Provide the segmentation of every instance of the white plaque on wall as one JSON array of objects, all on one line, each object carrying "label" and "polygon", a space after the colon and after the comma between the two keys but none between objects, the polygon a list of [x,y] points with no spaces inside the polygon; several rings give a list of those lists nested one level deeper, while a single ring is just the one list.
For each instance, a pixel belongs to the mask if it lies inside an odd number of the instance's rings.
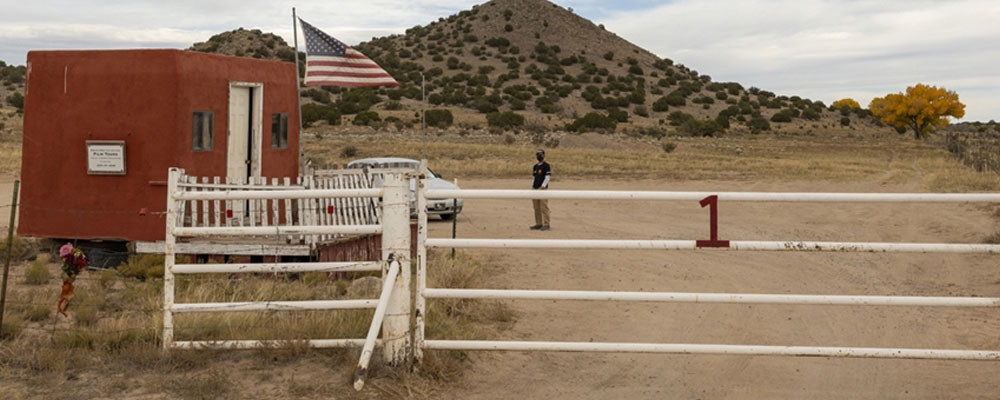
[{"label": "white plaque on wall", "polygon": [[95,175],[126,175],[126,168],[125,141],[86,141],[88,174]]}]

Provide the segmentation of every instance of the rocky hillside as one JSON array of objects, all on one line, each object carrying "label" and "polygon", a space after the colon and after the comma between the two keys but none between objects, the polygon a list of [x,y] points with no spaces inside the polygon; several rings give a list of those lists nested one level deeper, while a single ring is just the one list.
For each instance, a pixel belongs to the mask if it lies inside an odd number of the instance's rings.
[{"label": "rocky hillside", "polygon": [[265,33],[258,29],[247,30],[242,27],[235,30],[214,35],[205,42],[196,43],[186,50],[227,55],[294,62],[294,50],[287,44],[283,38],[272,33]]},{"label": "rocky hillside", "polygon": [[4,61],[0,61],[0,141],[7,135],[16,135],[20,133],[21,129],[21,112],[23,105],[23,101],[26,67],[22,66],[7,65]]},{"label": "rocky hillside", "polygon": [[[696,135],[713,135],[729,129],[763,131],[777,125],[844,127],[874,124],[865,110],[831,110],[824,103],[794,96],[782,96],[756,88],[747,88],[736,82],[714,82],[711,77],[667,58],[660,58],[567,9],[544,0],[494,0],[423,26],[416,26],[401,34],[359,44],[356,48],[381,64],[404,86],[399,89],[378,89],[378,99],[368,95],[337,96],[344,92],[336,88],[322,88],[331,94],[329,113],[349,114],[371,107],[378,110],[412,110],[419,109],[421,74],[425,75],[429,106],[448,109],[456,113],[483,114],[508,111],[572,130],[611,130],[623,123],[640,127],[662,127]],[[501,118],[479,118],[492,125],[518,125],[520,117]],[[305,93],[317,102],[326,103],[328,96],[316,88]]]}]

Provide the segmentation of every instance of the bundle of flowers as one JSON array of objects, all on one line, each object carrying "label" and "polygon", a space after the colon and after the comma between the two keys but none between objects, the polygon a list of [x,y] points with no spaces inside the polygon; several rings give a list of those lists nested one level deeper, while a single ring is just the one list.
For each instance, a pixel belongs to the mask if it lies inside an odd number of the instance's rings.
[{"label": "bundle of flowers", "polygon": [[80,249],[74,247],[68,243],[59,248],[59,255],[62,262],[61,268],[63,280],[61,295],[57,305],[58,312],[64,316],[68,316],[65,312],[68,307],[70,299],[74,296],[75,290],[73,284],[77,276],[87,268],[87,258],[84,252]]}]

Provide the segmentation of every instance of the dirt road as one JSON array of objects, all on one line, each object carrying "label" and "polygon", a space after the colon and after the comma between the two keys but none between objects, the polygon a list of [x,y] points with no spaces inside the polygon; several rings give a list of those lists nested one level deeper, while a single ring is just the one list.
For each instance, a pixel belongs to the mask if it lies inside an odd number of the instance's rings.
[{"label": "dirt road", "polygon": [[9,223],[13,186],[14,177],[8,176],[0,176],[0,232],[1,230],[0,237],[6,237],[6,234]]},{"label": "dirt road", "polygon": [[[448,398],[564,398],[581,399],[634,398],[999,398],[1000,362],[897,360],[640,354],[476,352],[474,367],[457,386],[440,394]],[[809,294],[848,294],[1000,297],[1000,257],[980,255],[735,252],[718,251],[476,250],[507,265],[490,286],[498,288]],[[900,307],[659,304],[559,301],[514,301],[520,318],[504,339],[521,340],[843,346],[1000,350],[1000,310]],[[720,203],[720,238],[738,240],[791,240],[977,243],[1000,227],[991,207],[963,204],[778,204]],[[554,229],[545,233],[526,229],[533,224],[530,200],[468,200],[459,221],[459,238],[708,239],[708,212],[693,202],[550,201]],[[601,181],[555,181],[554,189],[892,192],[917,190],[915,182],[901,187],[879,183],[836,184],[806,182],[787,184],[725,182]],[[502,180],[460,182],[464,188],[524,188],[526,182]],[[450,237],[451,223],[432,223],[430,237]]]}]

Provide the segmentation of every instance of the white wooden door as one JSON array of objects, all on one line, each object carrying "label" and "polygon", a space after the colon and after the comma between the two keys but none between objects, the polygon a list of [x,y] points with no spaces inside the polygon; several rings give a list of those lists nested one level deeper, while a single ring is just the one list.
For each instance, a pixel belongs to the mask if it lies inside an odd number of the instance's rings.
[{"label": "white wooden door", "polygon": [[246,183],[250,161],[249,145],[252,141],[251,120],[251,88],[234,86],[230,88],[227,149],[227,176],[231,182]]}]

